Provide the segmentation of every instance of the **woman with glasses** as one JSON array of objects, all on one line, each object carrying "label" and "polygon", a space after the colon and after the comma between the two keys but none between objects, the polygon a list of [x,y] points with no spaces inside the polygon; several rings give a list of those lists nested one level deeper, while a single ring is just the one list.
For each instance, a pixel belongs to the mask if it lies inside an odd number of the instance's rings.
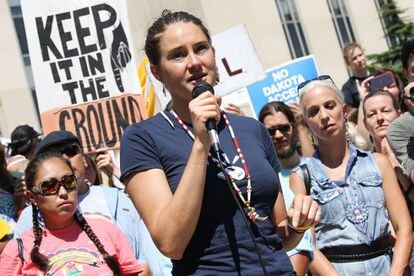
[{"label": "woman with glasses", "polygon": [[[33,228],[24,232],[19,240],[13,240],[8,243],[0,258],[0,275],[69,275],[73,274],[80,275],[136,275],[143,270],[135,258],[128,240],[117,227],[106,221],[99,219],[85,219],[77,209],[77,179],[69,162],[58,154],[51,152],[36,156],[29,164],[25,172],[27,188],[27,195],[31,202],[33,213]],[[39,216],[43,217],[44,224],[39,223]]]},{"label": "woman with glasses", "polygon": [[[296,197],[287,217],[278,182],[277,174],[280,168],[271,140],[264,126],[252,118],[228,114],[220,111],[220,98],[207,91],[193,99],[192,91],[201,85],[211,91],[218,80],[215,53],[209,33],[199,18],[185,12],[164,11],[148,30],[145,46],[146,53],[151,63],[150,67],[156,78],[162,82],[171,94],[172,100],[171,109],[165,110],[143,122],[130,126],[123,135],[121,145],[121,177],[132,199],[145,222],[152,237],[162,253],[173,259],[173,275],[290,275],[294,273],[288,258],[282,247],[292,248],[299,242],[305,230],[318,220],[318,206],[309,196]],[[216,121],[222,149],[217,156],[211,148],[212,144],[205,126],[208,120]],[[238,210],[237,202],[241,204],[242,212]]]},{"label": "woman with glasses", "polygon": [[[322,209],[321,221],[315,226],[316,244],[322,254],[315,254],[315,258],[328,259],[340,275],[402,275],[408,264],[412,241],[412,233],[410,216],[393,169],[385,155],[360,150],[347,141],[345,119],[347,108],[343,100],[343,96],[330,78],[318,79],[318,78],[299,86],[300,104],[304,118],[310,129],[318,141],[318,146],[313,158],[304,158],[301,162],[307,164],[310,174],[310,194],[320,205]],[[290,185],[293,191],[298,194],[306,194],[306,188],[303,179],[303,174],[300,169],[296,168],[290,177]],[[391,261],[392,244],[389,239],[389,218],[396,231],[396,240]]]}]

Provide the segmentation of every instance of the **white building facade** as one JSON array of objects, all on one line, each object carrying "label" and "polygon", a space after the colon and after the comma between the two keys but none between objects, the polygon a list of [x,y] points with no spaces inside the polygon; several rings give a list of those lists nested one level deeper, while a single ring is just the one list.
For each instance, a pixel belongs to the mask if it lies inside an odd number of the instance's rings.
[{"label": "white building facade", "polygon": [[[349,77],[342,55],[342,47],[347,43],[353,41],[360,43],[366,50],[367,54],[380,53],[387,50],[392,42],[388,41],[384,32],[385,26],[379,15],[380,0],[210,0],[126,0],[127,3],[136,61],[142,54],[146,30],[165,8],[173,11],[184,10],[200,17],[213,35],[224,31],[242,23],[246,28],[262,64],[265,69],[271,68],[295,58],[310,54],[314,55],[321,74],[329,74],[340,87]],[[1,60],[0,75],[0,132],[5,137],[9,137],[12,130],[20,124],[28,124],[34,126],[36,130],[41,130],[36,107],[35,90],[19,0],[1,0],[0,5],[0,28],[2,36],[0,47],[0,56]],[[414,4],[412,0],[396,0],[397,6],[405,11],[404,15],[407,20],[414,20]]]}]

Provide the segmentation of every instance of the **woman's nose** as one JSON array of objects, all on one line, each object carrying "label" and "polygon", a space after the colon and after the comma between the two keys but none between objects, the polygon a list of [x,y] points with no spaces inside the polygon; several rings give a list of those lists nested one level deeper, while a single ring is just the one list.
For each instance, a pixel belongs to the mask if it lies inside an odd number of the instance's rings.
[{"label": "woman's nose", "polygon": [[321,118],[323,119],[328,117],[328,112],[323,108],[321,108],[320,113]]},{"label": "woman's nose", "polygon": [[188,59],[188,65],[189,69],[195,68],[199,68],[201,64],[199,57],[194,53],[189,53],[188,57],[189,61]]},{"label": "woman's nose", "polygon": [[380,111],[377,115],[377,121],[383,121],[384,119],[384,117],[382,113]]},{"label": "woman's nose", "polygon": [[58,195],[61,197],[67,197],[68,193],[68,192],[64,186],[62,185],[59,186]]}]

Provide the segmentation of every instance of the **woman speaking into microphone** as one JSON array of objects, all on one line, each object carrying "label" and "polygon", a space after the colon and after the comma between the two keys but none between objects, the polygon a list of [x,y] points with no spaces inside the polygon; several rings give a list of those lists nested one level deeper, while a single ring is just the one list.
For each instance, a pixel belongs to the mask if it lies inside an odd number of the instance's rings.
[{"label": "woman speaking into microphone", "polygon": [[[143,218],[154,241],[162,253],[173,260],[173,275],[205,274],[214,275],[230,274],[255,275],[293,275],[294,271],[283,248],[288,250],[296,246],[305,231],[320,219],[320,207],[308,196],[298,195],[288,212],[286,212],[277,177],[280,167],[271,139],[263,125],[251,118],[227,114],[220,110],[220,98],[207,91],[193,99],[192,92],[195,85],[201,82],[213,85],[218,81],[218,75],[215,60],[215,51],[208,31],[199,19],[185,12],[164,11],[148,30],[144,48],[151,64],[152,73],[171,92],[172,108],[161,112],[147,120],[131,126],[126,131],[121,142],[121,160],[122,178],[135,205]],[[215,120],[222,149],[218,157],[213,149],[205,124],[210,120]]]}]

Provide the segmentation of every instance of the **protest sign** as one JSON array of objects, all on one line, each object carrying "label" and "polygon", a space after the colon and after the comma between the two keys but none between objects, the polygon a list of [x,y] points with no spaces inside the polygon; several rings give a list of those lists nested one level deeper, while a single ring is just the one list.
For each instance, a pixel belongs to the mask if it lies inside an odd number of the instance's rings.
[{"label": "protest sign", "polygon": [[40,1],[22,0],[22,8],[35,84],[37,99],[43,130],[45,134],[55,130],[70,130],[81,140],[84,151],[92,151],[99,147],[118,148],[122,133],[128,125],[146,118],[145,108],[143,103],[135,64],[132,59],[132,45],[129,33],[129,26],[125,0],[83,0],[44,0]]},{"label": "protest sign", "polygon": [[222,109],[225,109],[231,104],[238,106],[245,116],[255,116],[254,114],[254,110],[249,96],[246,87],[244,87],[232,93],[226,95],[222,97],[221,106]]},{"label": "protest sign", "polygon": [[288,105],[299,101],[297,90],[297,86],[304,81],[314,78],[319,75],[316,63],[313,56],[311,55],[293,60],[289,62],[266,71],[267,76],[266,78],[247,87],[250,98],[257,117],[262,107],[269,102],[274,101],[282,101]]},{"label": "protest sign", "polygon": [[217,34],[212,37],[212,42],[216,52],[216,63],[219,74],[219,83],[214,88],[217,95],[226,95],[266,77],[266,75],[247,32],[243,25],[239,25],[221,33]]}]

